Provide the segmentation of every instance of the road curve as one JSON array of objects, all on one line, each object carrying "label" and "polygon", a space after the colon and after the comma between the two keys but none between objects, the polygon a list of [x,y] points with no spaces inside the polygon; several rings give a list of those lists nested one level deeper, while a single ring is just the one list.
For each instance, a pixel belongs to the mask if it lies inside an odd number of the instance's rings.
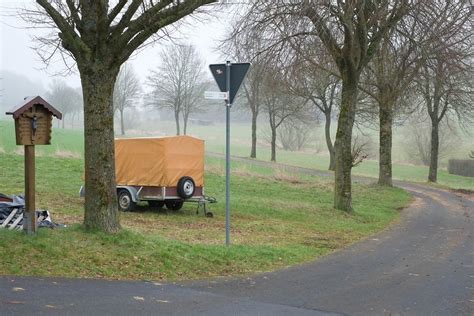
[{"label": "road curve", "polygon": [[[187,315],[321,315],[333,314],[356,315],[474,315],[474,195],[428,187],[420,184],[396,183],[413,194],[414,198],[412,205],[403,211],[401,222],[366,240],[314,262],[277,271],[244,278],[207,280],[176,284],[40,278],[0,277],[0,314],[61,314],[115,314],[119,315],[142,314]],[[296,168],[307,174],[310,169]]]},{"label": "road curve", "polygon": [[229,280],[222,280],[216,283],[203,281],[186,284],[191,288],[205,290],[212,293],[255,300],[259,302],[274,303],[306,309],[316,309],[351,315],[474,315],[474,224],[472,220],[474,211],[473,197],[414,184],[403,184],[403,187],[414,195],[415,201],[409,208],[403,211],[402,221],[389,229],[364,241],[315,262],[248,278]]}]

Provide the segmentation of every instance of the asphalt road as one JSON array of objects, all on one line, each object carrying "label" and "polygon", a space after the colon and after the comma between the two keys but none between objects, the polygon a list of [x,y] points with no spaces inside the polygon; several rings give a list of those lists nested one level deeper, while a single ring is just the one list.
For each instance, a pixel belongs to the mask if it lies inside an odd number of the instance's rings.
[{"label": "asphalt road", "polygon": [[311,315],[474,315],[474,195],[432,188],[415,184],[398,184],[414,194],[415,200],[411,206],[403,211],[400,223],[364,241],[312,263],[297,266],[274,272],[243,278],[164,284],[145,282],[132,282],[71,279],[0,277],[0,315],[91,315],[100,314],[129,315]]}]

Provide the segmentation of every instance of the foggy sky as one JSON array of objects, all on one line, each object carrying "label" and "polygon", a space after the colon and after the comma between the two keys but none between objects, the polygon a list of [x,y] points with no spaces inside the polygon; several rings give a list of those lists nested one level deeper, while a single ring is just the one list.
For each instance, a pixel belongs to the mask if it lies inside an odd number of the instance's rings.
[{"label": "foggy sky", "polygon": [[[13,8],[25,5],[31,5],[34,1],[22,1],[0,0],[0,78],[3,71],[7,71],[25,75],[32,81],[47,90],[49,85],[55,78],[67,81],[69,85],[76,87],[80,86],[80,81],[77,73],[64,77],[56,74],[64,69],[64,65],[60,60],[46,68],[32,48],[31,35],[39,34],[37,30],[25,29],[26,24],[17,17],[12,16]],[[225,62],[226,58],[221,56],[215,50],[218,44],[218,39],[222,38],[226,29],[226,14],[220,14],[220,18],[212,17],[203,23],[193,19],[175,37],[180,41],[189,42],[197,47],[206,64]],[[171,41],[162,41],[146,48],[133,56],[129,61],[139,76],[143,84],[150,69],[156,68],[159,64],[159,54],[163,45],[173,45]],[[9,94],[5,89],[5,84],[0,79],[0,89],[4,89],[1,94]]]}]

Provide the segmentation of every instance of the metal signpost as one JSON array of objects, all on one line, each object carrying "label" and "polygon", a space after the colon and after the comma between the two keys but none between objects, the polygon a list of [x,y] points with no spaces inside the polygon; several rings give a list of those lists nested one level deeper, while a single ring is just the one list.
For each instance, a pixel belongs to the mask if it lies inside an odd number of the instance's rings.
[{"label": "metal signpost", "polygon": [[250,66],[250,63],[240,63],[232,64],[229,60],[224,64],[216,64],[210,65],[210,69],[220,89],[224,94],[218,96],[218,92],[213,93],[209,91],[205,93],[206,98],[213,99],[223,99],[226,103],[226,246],[230,246],[230,108],[244,78]]}]

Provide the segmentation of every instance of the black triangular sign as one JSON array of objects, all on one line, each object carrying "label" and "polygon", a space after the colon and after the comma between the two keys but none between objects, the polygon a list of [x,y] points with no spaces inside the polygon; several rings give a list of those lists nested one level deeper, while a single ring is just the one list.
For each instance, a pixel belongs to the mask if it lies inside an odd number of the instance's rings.
[{"label": "black triangular sign", "polygon": [[240,86],[244,79],[250,66],[250,63],[237,63],[231,65],[231,80],[230,100],[230,104],[232,104],[235,97],[240,87]]},{"label": "black triangular sign", "polygon": [[[237,63],[231,64],[230,77],[230,98],[229,102],[232,104],[243,80],[250,66],[250,63]],[[226,75],[227,69],[226,64],[211,64],[210,69],[218,85],[221,92],[227,92],[226,81]]]},{"label": "black triangular sign", "polygon": [[226,64],[212,64],[209,66],[212,74],[218,85],[221,92],[225,92],[227,91],[226,84]]}]

